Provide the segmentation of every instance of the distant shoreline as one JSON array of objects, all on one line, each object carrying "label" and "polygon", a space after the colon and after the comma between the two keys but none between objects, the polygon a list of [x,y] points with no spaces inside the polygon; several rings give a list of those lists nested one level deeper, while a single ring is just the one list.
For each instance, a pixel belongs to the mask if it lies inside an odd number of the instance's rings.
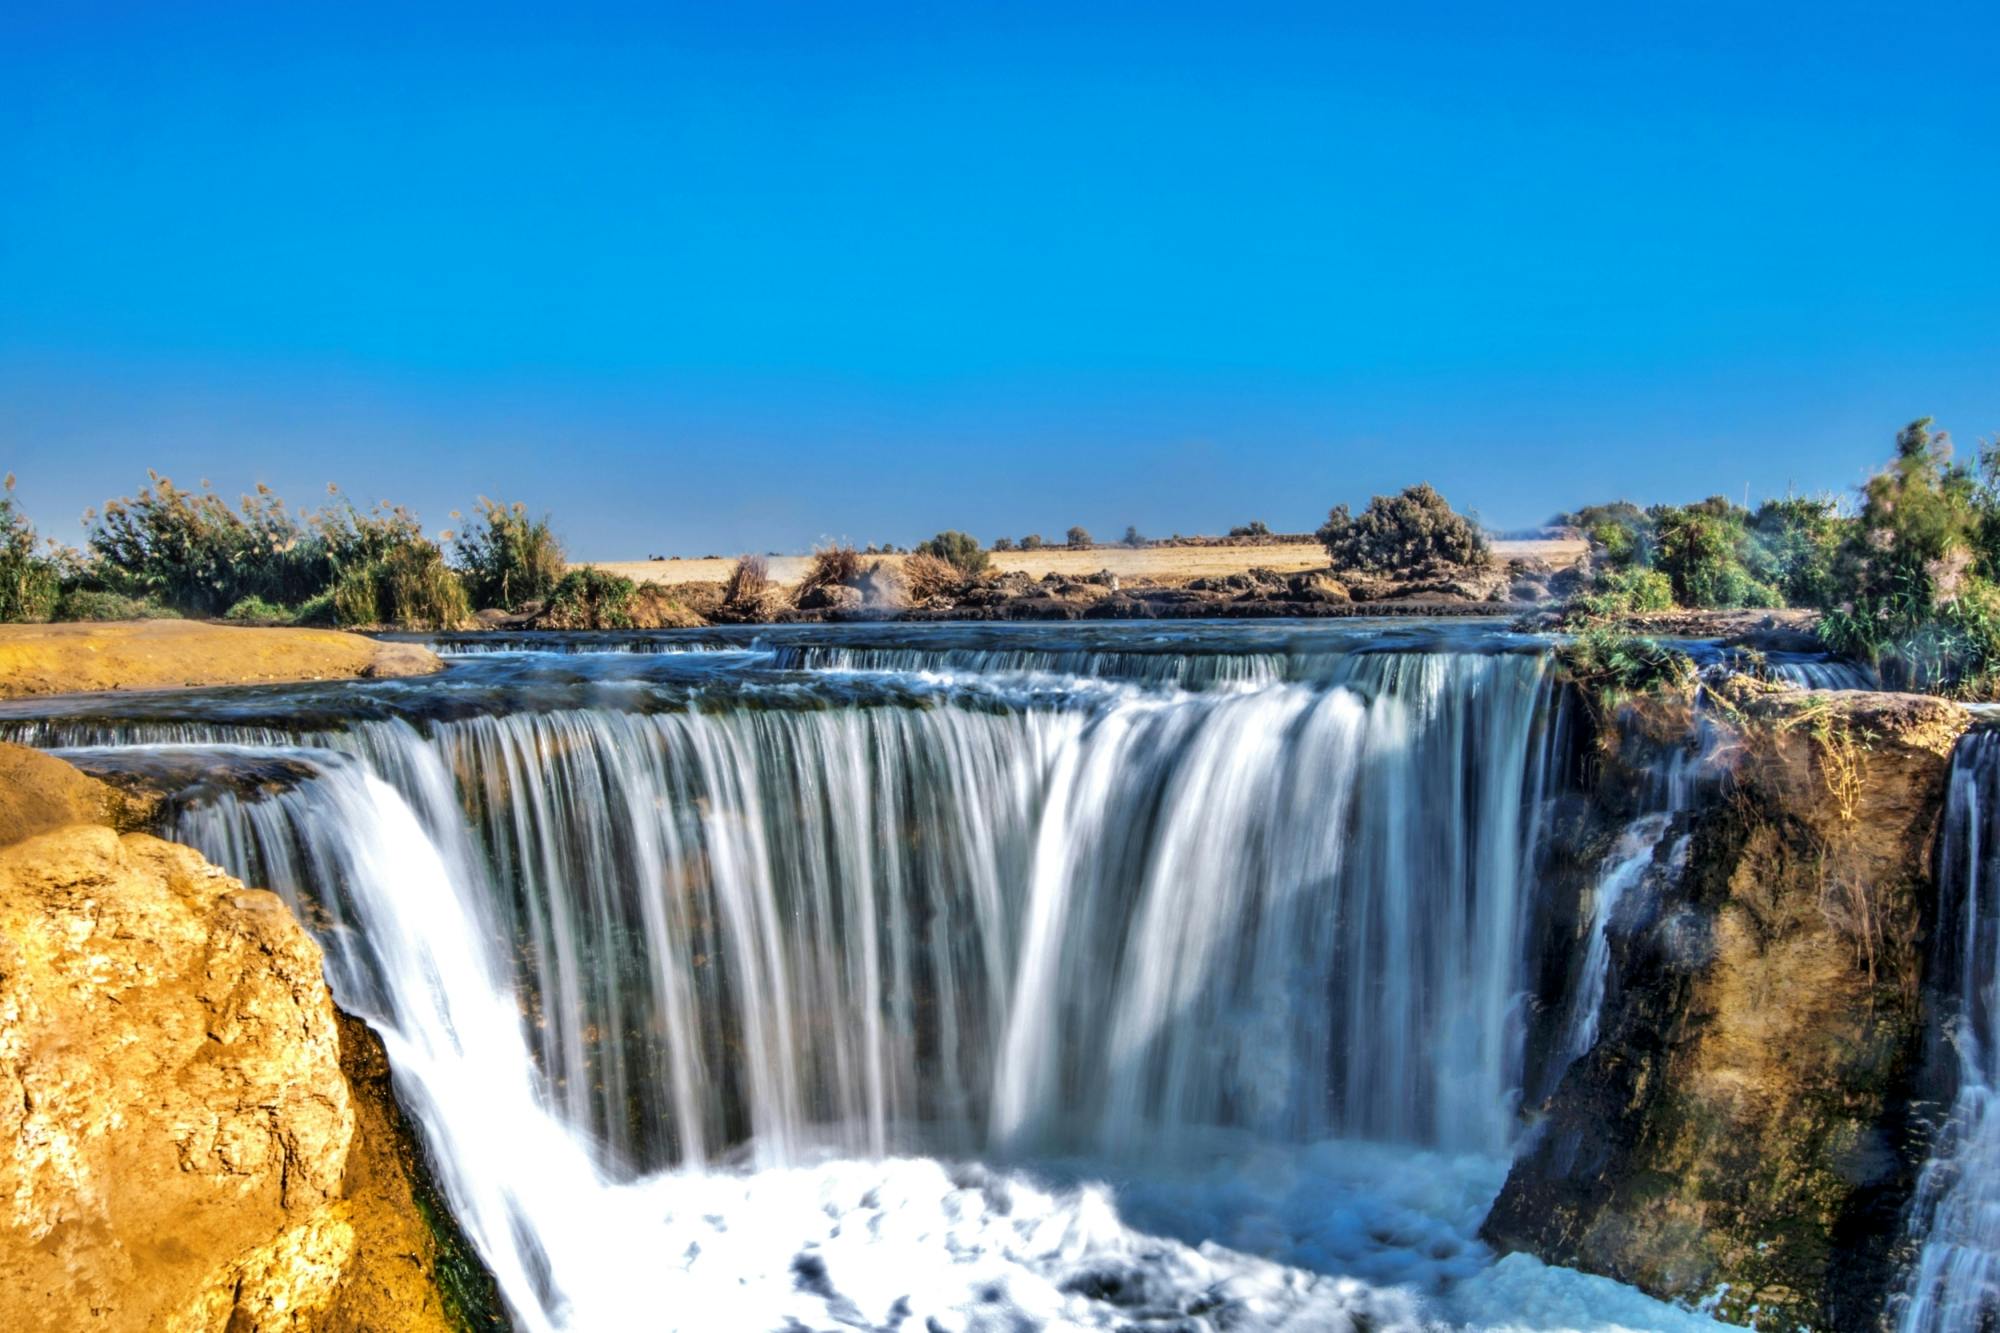
[{"label": "distant shoreline", "polygon": [[[1166,543],[1137,547],[1103,544],[1080,547],[1050,545],[1028,550],[998,550],[989,552],[990,569],[997,573],[1019,572],[1038,579],[1049,574],[1071,578],[1107,570],[1122,579],[1145,579],[1168,586],[1191,578],[1223,576],[1262,567],[1286,574],[1328,567],[1327,551],[1314,541],[1177,544]],[[593,568],[642,583],[725,582],[736,563],[736,555],[652,560],[571,562],[571,568]],[[1495,560],[1539,558],[1558,570],[1574,566],[1588,548],[1583,539],[1496,540],[1490,544]],[[770,577],[779,584],[794,585],[805,575],[811,555],[767,556]],[[900,565],[903,554],[862,557]]]}]

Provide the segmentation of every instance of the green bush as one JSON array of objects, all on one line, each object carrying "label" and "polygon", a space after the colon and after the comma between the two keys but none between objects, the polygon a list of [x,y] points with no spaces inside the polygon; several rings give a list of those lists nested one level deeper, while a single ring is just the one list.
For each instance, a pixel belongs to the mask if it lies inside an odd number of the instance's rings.
[{"label": "green bush", "polygon": [[1627,571],[1657,571],[1667,579],[1674,605],[1708,609],[1827,605],[1833,592],[1835,559],[1848,525],[1831,500],[1796,497],[1764,502],[1754,514],[1719,496],[1686,506],[1657,505],[1645,510],[1623,500],[1557,516],[1556,523],[1582,528],[1591,544],[1592,563],[1601,571],[1597,587],[1578,601],[1584,614],[1613,614],[1642,607],[1620,607],[1611,581]]},{"label": "green bush", "polygon": [[479,524],[458,535],[453,552],[470,597],[479,606],[516,610],[529,601],[545,601],[565,576],[567,564],[561,544],[553,533],[549,518],[531,519],[524,504],[507,505],[481,497],[478,501]]},{"label": "green bush", "polygon": [[1570,621],[1615,618],[1630,614],[1671,610],[1675,605],[1671,583],[1666,576],[1654,570],[1630,568],[1614,570],[1603,576],[1593,590],[1576,598],[1568,609],[1567,617]]},{"label": "green bush", "polygon": [[1764,501],[1749,523],[1750,544],[1744,561],[1752,576],[1776,589],[1786,605],[1808,607],[1828,607],[1836,600],[1836,564],[1851,523],[1840,515],[1835,501],[1829,497],[1792,497]]},{"label": "green bush", "polygon": [[442,550],[432,542],[418,540],[394,547],[382,563],[382,597],[390,624],[403,629],[446,630],[458,627],[471,618],[471,606],[461,579],[446,563]]},{"label": "green bush", "polygon": [[57,610],[61,581],[61,568],[57,561],[39,551],[37,534],[14,500],[15,478],[8,474],[0,491],[0,622],[38,622],[48,620]]},{"label": "green bush", "polygon": [[157,602],[194,615],[218,615],[245,597],[258,596],[280,604],[299,601],[324,586],[330,574],[327,549],[268,487],[260,486],[233,506],[205,485],[200,491],[182,490],[166,477],[149,472],[152,483],[134,497],[113,499],[92,519],[88,547],[95,561],[95,573],[113,590]]},{"label": "green bush", "polygon": [[1922,417],[1897,434],[1895,459],[1864,486],[1861,511],[1848,529],[1833,570],[1835,604],[1822,621],[1820,635],[1835,651],[1873,665],[1889,686],[1980,696],[1991,694],[2000,668],[2000,601],[1993,536],[2000,526],[2000,496],[1996,494],[1996,459],[1989,451],[1979,473],[1953,461],[1948,435],[1930,431],[1931,419]]},{"label": "green bush", "polygon": [[1670,578],[1676,600],[1683,606],[1706,608],[1776,607],[1786,604],[1782,592],[1752,574],[1750,563],[1758,559],[1762,549],[1750,533],[1750,513],[1720,496],[1693,505],[1655,509],[1655,567]]},{"label": "green bush", "polygon": [[254,595],[242,599],[229,608],[223,619],[233,622],[254,625],[287,625],[295,622],[295,614],[290,608],[270,603]]},{"label": "green bush", "polygon": [[913,548],[913,553],[932,556],[945,561],[967,577],[975,576],[987,568],[990,557],[977,540],[968,534],[954,530],[947,530]]},{"label": "green bush", "polygon": [[340,623],[335,606],[333,589],[329,589],[309,598],[300,604],[294,616],[294,623],[302,626],[331,627]]},{"label": "green bush", "polygon": [[179,618],[179,613],[171,609],[106,590],[78,587],[64,592],[56,608],[54,618],[61,621],[119,621]]},{"label": "green bush", "polygon": [[364,564],[343,570],[325,595],[330,609],[332,622],[341,627],[377,626],[385,621],[381,591],[380,566]]},{"label": "green bush", "polygon": [[1490,550],[1475,521],[1456,513],[1439,493],[1427,484],[1418,484],[1393,497],[1375,496],[1359,517],[1352,517],[1345,504],[1334,507],[1316,535],[1336,569],[1396,573],[1436,562],[1476,566],[1489,562]]},{"label": "green bush", "polygon": [[1558,650],[1560,660],[1571,678],[1600,698],[1614,701],[1621,697],[1662,690],[1679,691],[1691,688],[1696,678],[1695,664],[1686,654],[1643,636],[1631,634],[1605,624],[1584,629]]},{"label": "green bush", "polygon": [[557,629],[588,630],[630,628],[633,623],[633,602],[638,588],[632,580],[592,567],[583,567],[571,571],[556,585],[539,620],[541,626]]}]

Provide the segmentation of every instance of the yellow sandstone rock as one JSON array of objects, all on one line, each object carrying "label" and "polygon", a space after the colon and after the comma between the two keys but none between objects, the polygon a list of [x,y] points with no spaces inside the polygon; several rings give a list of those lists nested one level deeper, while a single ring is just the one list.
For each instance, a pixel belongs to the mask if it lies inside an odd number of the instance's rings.
[{"label": "yellow sandstone rock", "polygon": [[329,629],[237,626],[185,621],[0,625],[0,698],[27,695],[421,675],[441,670],[441,660],[421,645],[377,641],[364,636]]},{"label": "yellow sandstone rock", "polygon": [[[92,823],[67,822],[0,848],[0,1327],[21,1332],[166,1329],[179,1333],[256,1333],[316,1329],[449,1329],[435,1283],[435,1241],[414,1206],[377,1046],[359,1025],[344,1033],[321,974],[321,953],[274,894],[244,887],[186,847]],[[103,811],[116,794],[53,759],[0,746],[0,830],[35,829],[59,814]],[[376,1066],[362,1099],[352,1093],[343,1061]]]}]

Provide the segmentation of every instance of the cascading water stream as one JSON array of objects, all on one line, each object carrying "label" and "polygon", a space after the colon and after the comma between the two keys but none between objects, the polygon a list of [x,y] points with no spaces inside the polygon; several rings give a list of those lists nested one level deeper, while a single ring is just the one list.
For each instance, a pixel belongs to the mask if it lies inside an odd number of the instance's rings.
[{"label": "cascading water stream", "polygon": [[[779,684],[704,689],[651,711],[628,679],[584,686],[603,706],[517,706],[389,716],[290,735],[263,722],[181,727],[211,768],[259,755],[299,767],[304,780],[205,789],[179,805],[172,830],[241,876],[277,888],[321,934],[337,998],[384,1033],[401,1098],[423,1125],[443,1191],[526,1329],[675,1327],[679,1311],[726,1310],[723,1327],[884,1328],[1163,1327],[1313,1328],[1484,1322],[1479,1303],[1644,1307],[1638,1325],[1698,1324],[1606,1282],[1492,1257],[1471,1237],[1512,1145],[1528,1047],[1534,868],[1546,809],[1564,771],[1562,715],[1539,653],[1494,651],[1328,653],[1304,680],[1246,689],[1243,669],[1169,663],[1155,683],[1069,680],[969,691],[882,665],[761,665]],[[1216,1144],[1290,1185],[1252,1205],[1238,1177],[1171,1185],[1173,1160],[1217,1162]],[[155,724],[105,718],[42,730],[43,741],[102,743]],[[944,1167],[930,1153],[1047,1168]]]},{"label": "cascading water stream", "polygon": [[1930,981],[1942,1011],[1940,1024],[1954,1058],[1956,1093],[1931,1158],[1922,1171],[1910,1212],[1910,1233],[1920,1247],[1904,1297],[1899,1327],[1906,1333],[1978,1333],[2000,1324],[2000,732],[1978,729],[1961,740],[1953,760],[1938,859],[1939,903]]}]

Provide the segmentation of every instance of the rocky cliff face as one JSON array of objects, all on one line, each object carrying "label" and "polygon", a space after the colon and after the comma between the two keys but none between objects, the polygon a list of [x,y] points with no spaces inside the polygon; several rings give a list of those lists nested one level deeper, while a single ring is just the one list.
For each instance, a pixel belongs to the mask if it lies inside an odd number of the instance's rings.
[{"label": "rocky cliff face", "polygon": [[23,836],[0,851],[0,1326],[19,1330],[156,1329],[187,1333],[453,1328],[461,1308],[439,1288],[439,1241],[412,1191],[412,1159],[381,1072],[380,1050],[357,1024],[343,1028],[324,985],[319,951],[274,895],[237,883],[189,849],[93,821],[122,809],[118,796],[53,759],[8,748],[0,759],[0,829]]},{"label": "rocky cliff face", "polygon": [[[1715,698],[1729,775],[1721,797],[1684,818],[1686,866],[1666,890],[1613,921],[1610,983],[1596,1046],[1570,1067],[1545,1106],[1535,1141],[1517,1162],[1486,1226],[1493,1242],[1627,1281],[1664,1298],[1711,1305],[1721,1317],[1761,1328],[1873,1328],[1897,1267],[1901,1215],[1922,1149],[1907,1117],[1922,1049],[1921,939],[1928,925],[1931,856],[1951,750],[1969,718],[1938,700],[1888,695],[1811,695],[1739,681]],[[1606,761],[1607,785],[1647,759],[1648,737],[1677,732],[1685,719],[1625,728],[1623,748]]]}]

